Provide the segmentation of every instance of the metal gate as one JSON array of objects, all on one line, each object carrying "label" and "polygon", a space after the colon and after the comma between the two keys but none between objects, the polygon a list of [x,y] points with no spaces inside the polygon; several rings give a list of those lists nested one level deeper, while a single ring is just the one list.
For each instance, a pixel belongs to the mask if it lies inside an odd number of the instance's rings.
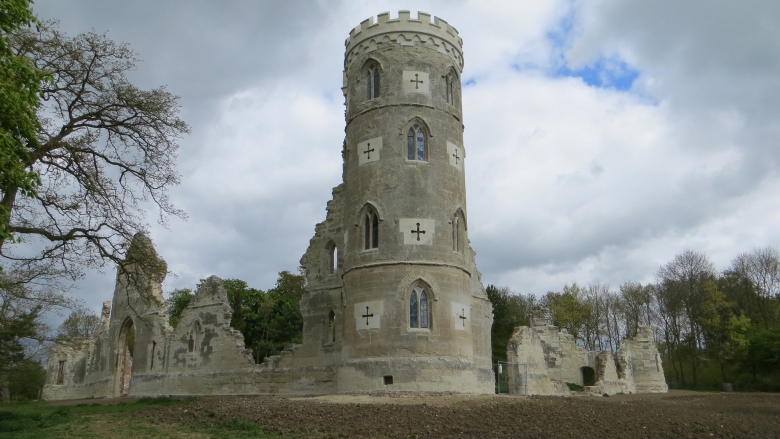
[{"label": "metal gate", "polygon": [[527,395],[527,364],[523,363],[517,363],[499,362],[494,365],[494,369],[496,374],[496,394],[523,395]]}]

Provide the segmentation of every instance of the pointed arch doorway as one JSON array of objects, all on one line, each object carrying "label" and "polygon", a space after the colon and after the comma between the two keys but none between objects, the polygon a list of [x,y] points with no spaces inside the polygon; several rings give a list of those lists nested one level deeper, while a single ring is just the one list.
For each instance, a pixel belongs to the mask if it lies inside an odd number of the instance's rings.
[{"label": "pointed arch doorway", "polygon": [[117,363],[118,383],[118,396],[126,396],[129,394],[132,375],[134,346],[135,338],[135,329],[132,319],[128,318],[120,331],[118,339],[118,359]]}]

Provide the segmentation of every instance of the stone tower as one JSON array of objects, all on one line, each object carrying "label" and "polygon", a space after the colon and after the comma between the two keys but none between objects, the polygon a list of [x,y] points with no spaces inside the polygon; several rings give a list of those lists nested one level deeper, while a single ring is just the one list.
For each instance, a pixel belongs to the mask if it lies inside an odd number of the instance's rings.
[{"label": "stone tower", "polygon": [[420,11],[416,20],[403,10],[395,20],[387,12],[367,19],[352,31],[346,41],[343,90],[346,100],[346,134],[343,149],[343,183],[334,189],[326,220],[316,226],[316,234],[301,262],[306,271],[309,292],[300,300],[304,323],[304,344],[296,354],[311,359],[310,364],[336,368],[336,392],[387,391],[445,391],[493,393],[490,337],[492,310],[475,264],[474,253],[469,244],[465,178],[466,149],[463,140],[463,123],[461,103],[462,41],[456,29],[443,20]]}]

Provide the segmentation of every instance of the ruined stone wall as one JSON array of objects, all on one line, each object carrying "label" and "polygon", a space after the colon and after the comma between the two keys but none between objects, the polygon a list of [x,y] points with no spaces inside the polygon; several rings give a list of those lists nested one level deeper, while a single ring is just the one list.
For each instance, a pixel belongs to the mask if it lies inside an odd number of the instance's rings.
[{"label": "ruined stone wall", "polygon": [[633,381],[637,393],[665,393],[669,390],[665,380],[660,354],[654,341],[652,329],[648,326],[640,326],[637,335],[632,338],[621,341],[617,354],[618,358],[617,364],[621,366],[618,373]]},{"label": "ruined stone wall", "polygon": [[580,385],[584,385],[582,367],[592,367],[595,371],[595,357],[591,356],[588,351],[576,345],[574,337],[570,334],[561,331],[555,326],[547,324],[541,326],[532,326],[532,330],[539,338],[543,351],[547,372],[551,379]]},{"label": "ruined stone wall", "polygon": [[[147,273],[139,266],[130,266],[119,270],[110,319],[106,319],[94,338],[75,345],[58,345],[52,351],[48,360],[44,399],[53,400],[97,397],[232,394],[262,394],[266,393],[307,394],[334,393],[335,369],[324,364],[298,360],[294,354],[301,346],[291,346],[279,355],[269,358],[262,364],[254,364],[251,351],[245,348],[242,334],[229,326],[232,313],[222,281],[215,276],[208,278],[196,292],[189,306],[184,310],[176,328],[169,326],[165,302],[161,300],[162,272]],[[153,251],[149,239],[140,234],[133,242],[134,246],[144,245]],[[129,331],[136,335],[131,357],[126,342]],[[139,283],[130,281],[137,276],[143,277]]]},{"label": "ruined stone wall", "polygon": [[[184,312],[176,328],[170,328],[160,286],[166,270],[146,238],[139,235],[133,244],[153,265],[126,264],[120,267],[109,326],[84,348],[65,347],[50,359],[50,379],[61,363],[67,365],[68,384],[49,381],[44,394],[51,399],[77,396],[134,396],[263,393],[312,394],[342,392],[427,391],[493,393],[490,340],[492,312],[468,238],[461,82],[463,63],[462,41],[456,30],[445,21],[420,12],[415,20],[408,11],[400,11],[398,19],[390,19],[389,12],[370,18],[351,31],[346,43],[343,90],[346,102],[346,133],[343,149],[343,183],[334,189],[325,221],[315,226],[315,234],[302,260],[308,287],[299,304],[303,318],[303,342],[255,366],[240,333],[229,327],[231,311],[219,278],[209,278]],[[423,137],[424,152],[410,157],[409,144]],[[136,334],[131,356],[125,342],[128,333]],[[417,291],[421,291],[419,308],[411,311]],[[413,319],[414,311],[427,319],[425,325]],[[378,243],[365,244],[375,229]],[[422,137],[407,137],[411,128]],[[86,373],[81,374],[81,362],[87,361]],[[98,366],[89,366],[92,357],[97,358]]]},{"label": "ruined stone wall", "polygon": [[649,327],[641,327],[638,335],[633,338],[622,340],[617,353],[588,351],[576,345],[572,336],[562,332],[542,319],[535,317],[532,321],[533,327],[516,327],[508,343],[507,350],[509,389],[511,394],[546,395],[571,395],[566,383],[584,385],[582,368],[591,367],[595,374],[595,384],[585,387],[585,391],[594,395],[632,393],[666,392],[668,388],[665,383],[661,361]]}]

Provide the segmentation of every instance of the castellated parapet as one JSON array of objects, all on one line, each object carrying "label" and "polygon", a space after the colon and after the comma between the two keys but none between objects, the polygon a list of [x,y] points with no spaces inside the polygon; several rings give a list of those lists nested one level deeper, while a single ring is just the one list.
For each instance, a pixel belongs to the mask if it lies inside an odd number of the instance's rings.
[{"label": "castellated parapet", "polygon": [[412,19],[410,11],[401,10],[396,19],[391,19],[389,12],[380,13],[376,18],[372,16],[362,22],[350,32],[350,36],[344,41],[346,46],[344,64],[346,87],[346,74],[361,55],[374,51],[383,46],[387,47],[391,45],[408,46],[424,45],[451,58],[459,73],[463,71],[464,66],[463,53],[463,41],[456,29],[441,18],[435,16],[431,22],[431,14],[423,12],[418,12],[418,19]]}]

